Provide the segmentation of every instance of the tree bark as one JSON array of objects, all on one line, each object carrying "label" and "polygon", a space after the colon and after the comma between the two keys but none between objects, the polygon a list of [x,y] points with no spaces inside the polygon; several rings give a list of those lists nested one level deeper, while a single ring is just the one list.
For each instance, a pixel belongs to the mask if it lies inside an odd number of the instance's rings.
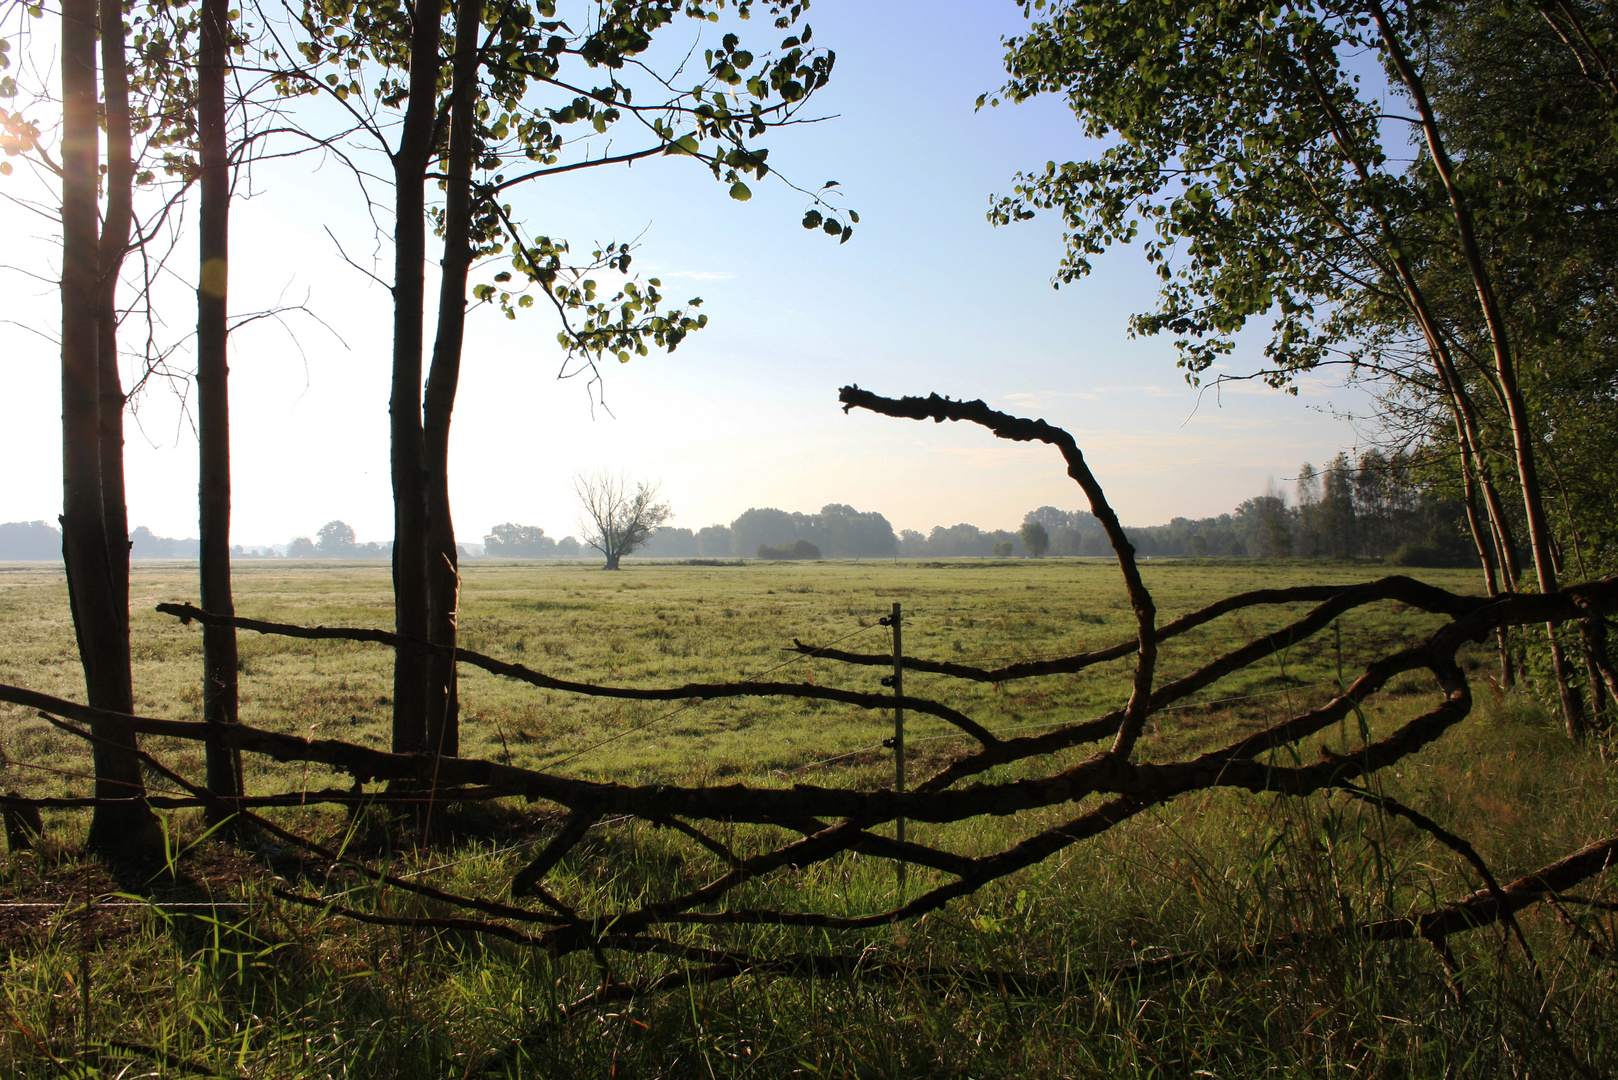
[{"label": "tree bark", "polygon": [[[200,599],[204,610],[234,615],[230,555],[231,479],[227,356],[228,236],[230,181],[225,98],[228,35],[228,0],[203,0],[201,15],[201,48],[198,67],[200,167],[197,406],[199,473]],[[238,723],[238,652],[234,627],[213,623],[203,631],[203,719],[210,724]],[[217,739],[206,743],[206,784],[214,795],[237,796],[243,794],[240,753]],[[217,805],[210,805],[208,817],[213,824],[224,818]]]},{"label": "tree bark", "polygon": [[[116,564],[109,549],[103,476],[100,320],[103,296],[97,193],[99,166],[96,68],[97,0],[68,0],[62,5],[63,171],[62,219],[63,233],[61,374],[63,403],[63,549],[76,638],[91,706],[121,712],[133,711],[132,684],[127,632],[127,601],[120,607]],[[97,798],[124,799],[145,794],[133,736],[124,728],[96,728],[103,740],[93,748]],[[90,824],[90,849],[117,858],[141,854],[152,833],[150,812],[138,801],[116,807],[98,806]],[[121,12],[116,47],[122,50]]]},{"label": "tree bark", "polygon": [[[425,238],[425,175],[433,154],[443,0],[420,0],[414,10],[407,105],[400,142],[392,158],[395,178],[395,242],[393,375],[390,408],[392,485],[395,505],[393,568],[397,633],[404,638],[422,642],[428,635],[427,516],[422,415],[422,370]],[[397,753],[419,752],[426,748],[426,651],[404,646],[395,655],[393,747]]]},{"label": "tree bark", "polygon": [[464,339],[467,278],[471,262],[472,174],[474,147],[474,114],[478,101],[478,43],[484,0],[457,0],[450,127],[437,331],[424,403],[424,434],[428,531],[427,549],[428,639],[450,651],[434,651],[428,659],[425,703],[428,745],[439,755],[458,755],[458,705],[454,653],[457,631],[459,575],[448,481],[448,444]]},{"label": "tree bark", "polygon": [[104,528],[106,532],[115,605],[122,618],[119,630],[128,651],[129,538],[123,464],[123,413],[126,403],[118,363],[117,290],[132,228],[133,161],[129,106],[128,68],[124,45],[125,29],[121,4],[112,0],[101,0],[99,13],[107,153],[106,185],[107,205],[99,243],[99,284],[97,320],[98,416]]}]

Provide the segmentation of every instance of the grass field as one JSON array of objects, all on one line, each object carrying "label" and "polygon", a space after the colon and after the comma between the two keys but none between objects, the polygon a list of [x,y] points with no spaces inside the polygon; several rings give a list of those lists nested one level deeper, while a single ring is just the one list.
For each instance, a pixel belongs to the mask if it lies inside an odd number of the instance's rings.
[{"label": "grass field", "polygon": [[[776,952],[817,936],[888,959],[1072,973],[1063,993],[1028,997],[978,986],[745,977],[571,1019],[524,1053],[512,1076],[1386,1076],[1601,1075],[1618,1067],[1618,1022],[1611,1017],[1611,917],[1587,906],[1525,917],[1538,974],[1491,929],[1453,940],[1454,982],[1426,945],[1374,945],[1326,933],[1314,949],[1158,982],[1107,978],[1112,965],[1167,952],[1236,949],[1284,933],[1424,910],[1478,887],[1465,864],[1423,834],[1338,799],[1290,801],[1218,793],[1184,798],[914,924],[844,936],[770,928],[711,932],[705,940]],[[0,1037],[0,1076],[185,1075],[188,1068],[245,1076],[455,1076],[592,985],[591,964],[460,936],[357,925],[265,899],[271,868],[328,895],[359,884],[263,850],[252,856],[209,842],[188,850],[164,896],[242,902],[246,908],[105,907],[120,885],[75,856],[82,815],[46,814],[51,842],[0,869],[0,928],[8,947]],[[987,665],[1070,653],[1132,637],[1133,623],[1114,565],[1097,560],[631,565],[616,574],[579,564],[470,563],[463,571],[462,644],[564,678],[646,686],[767,676],[876,690],[881,672],[797,655],[791,641],[885,653],[890,641],[876,619],[903,604],[906,654]],[[630,704],[566,697],[462,669],[462,755],[622,781],[883,784],[891,777],[890,716],[827,702],[759,699]],[[1481,647],[1464,657],[1483,705],[1461,728],[1383,778],[1385,789],[1470,839],[1504,881],[1611,832],[1618,791],[1595,753],[1570,747],[1529,697],[1488,693],[1489,656]],[[1339,628],[1222,682],[1153,723],[1139,756],[1178,759],[1330,696],[1338,680],[1440,623],[1397,604],[1356,610]],[[387,746],[391,655],[376,646],[241,635],[243,720],[266,728]],[[551,828],[545,806],[466,814],[455,849],[392,850],[377,822],[300,809],[280,819],[451,890],[499,895],[529,844]],[[239,614],[302,624],[391,626],[386,565],[275,562],[237,567]],[[200,632],[152,611],[158,601],[194,599],[194,564],[136,563],[131,600],[138,711],[182,720],[199,715]],[[58,567],[0,565],[0,681],[77,699],[82,686]],[[1116,709],[1127,694],[1128,659],[1081,674],[994,686],[910,674],[906,692],[940,699],[997,731],[1066,722]],[[576,895],[650,895],[712,875],[715,861],[675,835],[633,824],[599,829],[553,880]],[[1161,622],[1230,592],[1278,585],[1361,581],[1385,573],[1380,566],[1246,561],[1146,563]],[[23,709],[0,712],[5,789],[36,795],[87,794],[87,754]],[[892,865],[854,856],[760,882],[746,900],[854,913],[894,901]],[[1164,649],[1160,682],[1302,613],[1300,606],[1223,618]],[[988,851],[1068,815],[1055,811],[921,831],[960,852]],[[961,747],[940,721],[911,716],[912,775],[925,775]],[[321,769],[250,763],[250,793],[348,783]],[[1431,699],[1429,682],[1409,676],[1367,711],[1366,725],[1380,731]],[[200,777],[199,749],[151,743],[171,766]],[[1472,592],[1475,573],[1418,571],[1436,585]],[[191,811],[167,819],[178,846],[201,831]],[[62,906],[88,893],[103,905],[89,916]]]}]

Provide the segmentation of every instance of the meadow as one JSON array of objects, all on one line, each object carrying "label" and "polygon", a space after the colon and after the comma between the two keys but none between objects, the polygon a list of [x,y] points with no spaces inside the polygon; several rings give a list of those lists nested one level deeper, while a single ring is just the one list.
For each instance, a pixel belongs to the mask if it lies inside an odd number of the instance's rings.
[{"label": "meadow", "polygon": [[[1339,796],[1291,800],[1218,791],[1182,798],[914,922],[855,933],[754,926],[706,929],[705,942],[773,952],[816,942],[918,965],[1063,974],[1057,990],[968,980],[749,975],[557,1019],[600,976],[591,962],[464,934],[365,925],[274,900],[276,880],[355,905],[396,903],[344,868],[316,864],[263,839],[248,851],[205,838],[197,811],[166,814],[174,862],[161,880],[122,881],[77,856],[83,813],[46,812],[46,842],[0,868],[0,939],[6,944],[0,1075],[464,1076],[502,1048],[509,1076],[1599,1076],[1618,1068],[1609,885],[1597,878],[1579,902],[1540,906],[1521,917],[1535,960],[1492,927],[1452,938],[1442,954],[1422,942],[1373,943],[1332,928],[1430,909],[1479,887],[1471,867],[1424,833]],[[560,677],[641,687],[761,677],[878,690],[881,671],[798,654],[792,642],[882,654],[891,643],[878,618],[903,605],[906,654],[984,666],[1069,654],[1131,638],[1134,624],[1114,564],[1099,560],[964,560],[941,563],[834,562],[683,565],[629,562],[615,574],[585,564],[472,562],[463,568],[462,645]],[[890,784],[891,714],[822,701],[759,699],[629,703],[569,697],[463,668],[461,755],[625,783]],[[1595,749],[1572,747],[1528,691],[1490,692],[1493,655],[1481,645],[1462,654],[1481,705],[1457,730],[1377,779],[1384,790],[1470,840],[1503,882],[1610,833],[1618,791]],[[1140,757],[1180,759],[1325,700],[1367,663],[1435,629],[1443,620],[1388,602],[1352,611],[1335,629],[1232,676],[1152,721]],[[391,654],[374,645],[241,634],[242,720],[273,730],[387,747]],[[556,824],[550,807],[517,803],[455,809],[453,834],[430,845],[405,844],[383,815],[308,808],[273,812],[285,826],[450,891],[495,896]],[[201,632],[152,609],[195,597],[194,563],[135,563],[130,598],[138,712],[178,720],[200,715]],[[390,626],[387,565],[275,561],[237,565],[238,614],[306,625]],[[0,681],[72,699],[82,696],[61,570],[41,564],[0,565]],[[1128,694],[1128,657],[1078,674],[994,685],[907,673],[907,693],[940,699],[996,732],[1034,731],[1116,709]],[[631,822],[604,825],[552,875],[559,893],[634,897],[711,877],[715,859],[674,832]],[[1162,622],[1231,592],[1278,585],[1352,583],[1388,573],[1380,565],[1214,560],[1143,563]],[[922,887],[881,860],[855,855],[764,879],[747,898],[855,914]],[[40,718],[6,706],[0,714],[4,788],[38,796],[88,794],[88,754]],[[1165,680],[1303,613],[1297,605],[1230,615],[1176,640],[1160,659]],[[913,829],[964,853],[993,850],[1060,817],[1056,811]],[[1432,697],[1429,677],[1402,676],[1358,718],[1365,730],[1325,732],[1320,746],[1346,745],[1407,718]],[[913,714],[907,722],[911,776],[925,776],[963,748],[944,722]],[[349,785],[327,769],[249,761],[249,794]],[[200,778],[200,749],[156,738],[145,744],[174,769]],[[1129,964],[1181,952],[1207,955],[1170,979],[1148,978]],[[1415,570],[1415,576],[1460,593],[1476,590],[1475,572]],[[1268,956],[1257,943],[1299,931],[1315,935],[1309,946]],[[746,850],[748,827],[732,826],[725,842]],[[656,973],[668,960],[627,958]]]}]

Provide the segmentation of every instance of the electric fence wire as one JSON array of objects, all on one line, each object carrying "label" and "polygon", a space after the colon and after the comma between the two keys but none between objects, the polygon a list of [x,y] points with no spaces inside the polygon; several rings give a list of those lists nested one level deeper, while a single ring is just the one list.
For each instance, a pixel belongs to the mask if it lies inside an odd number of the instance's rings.
[{"label": "electric fence wire", "polygon": [[[545,768],[553,768],[577,759],[617,740],[645,729],[710,700],[698,698],[547,764]],[[815,656],[882,625],[874,623],[856,629],[808,652],[798,652],[777,664],[746,677],[741,682],[754,682],[774,672]],[[469,863],[535,847],[540,841],[536,838],[399,875],[400,879],[411,879]],[[1161,711],[1168,712],[1248,700],[1328,685],[1331,680],[1319,683],[1167,707]],[[882,748],[885,744],[878,743],[808,763],[776,775],[792,775]],[[243,905],[225,903],[167,904],[154,901],[146,903],[129,902],[97,905],[103,907],[234,907]],[[74,778],[95,780],[93,775],[7,759],[4,764],[43,771]],[[991,729],[993,734],[1024,730],[1059,727],[1084,721],[1055,721]],[[0,903],[0,908],[21,908],[42,909],[64,906],[45,903]],[[962,733],[911,738],[911,744],[965,737]],[[597,822],[591,829],[603,828],[628,819],[634,815],[622,815]],[[357,886],[321,897],[328,901],[342,898],[367,886]],[[1031,658],[1013,656],[978,659],[976,663],[1010,660],[1021,662]]]},{"label": "electric fence wire", "polygon": [[[652,718],[642,724],[637,724],[600,740],[555,761],[545,764],[545,769],[552,769],[589,753],[628,735],[645,730],[652,725],[657,724],[690,709],[705,703],[706,698],[697,698]],[[417,870],[407,874],[397,874],[400,879],[419,878],[433,873],[487,858],[493,858],[534,847],[540,842],[537,838],[530,840],[519,840],[518,844],[511,844],[501,848],[494,848],[488,852],[481,852],[434,866],[428,866],[422,870]],[[834,641],[829,641],[810,653],[799,653],[789,657],[777,664],[743,678],[742,682],[755,682],[765,676],[820,653],[852,638],[856,638],[863,633],[880,628],[880,623],[870,623],[869,627],[860,627],[856,630],[852,630]],[[615,818],[608,818],[594,824],[590,829],[600,829],[633,818],[634,814],[621,814]],[[358,890],[363,886],[357,886],[352,889],[321,896],[321,900],[336,900]]]},{"label": "electric fence wire", "polygon": [[[1337,685],[1336,680],[1324,680],[1316,683],[1211,700],[1185,703],[1164,708],[1157,712],[1175,712],[1224,704]],[[813,761],[789,770],[777,771],[777,775],[788,776],[875,750],[883,749],[888,744],[879,742],[830,757]],[[1088,722],[1093,718],[1077,719],[1018,725],[991,729],[989,733],[997,735],[1008,732],[1044,728],[1056,728]],[[965,732],[907,738],[908,745],[926,742],[955,739],[966,737]]]},{"label": "electric fence wire", "polygon": [[[572,753],[546,766],[552,768],[576,759],[616,740],[644,729],[703,703],[706,699],[697,699]],[[540,842],[536,838],[438,865],[398,875],[402,880],[419,877],[475,861],[494,857],[533,847]],[[741,682],[752,682],[880,626],[874,623],[856,629],[809,653],[796,654],[781,662],[745,678]],[[9,761],[5,763],[90,780],[95,779],[92,775],[67,771],[28,763]],[[368,886],[356,886],[339,892],[321,896],[324,901],[336,900]],[[631,815],[622,815],[597,822],[591,829],[603,828],[628,819]],[[47,904],[0,904],[0,908],[29,907],[46,908],[60,906]],[[123,906],[135,907],[178,906],[153,904],[129,903]]]},{"label": "electric fence wire", "polygon": [[[709,699],[699,697],[688,701],[677,707],[642,723],[625,729],[554,761],[545,763],[544,769],[554,769],[620,739],[645,729],[690,709],[706,703]],[[739,680],[743,683],[755,682],[765,676],[818,654],[840,643],[879,627],[881,624],[871,624],[857,629],[808,653],[796,653],[780,663]]]},{"label": "electric fence wire", "polygon": [[[592,744],[544,766],[551,769],[579,758],[621,738],[646,729],[652,725],[665,721],[670,717],[705,703],[705,698],[700,698],[695,701],[687,701],[676,708],[652,718],[642,724],[637,724]],[[519,840],[518,844],[511,844],[501,848],[494,848],[488,852],[481,852],[434,866],[428,866],[422,870],[417,870],[407,874],[397,874],[400,879],[419,878],[433,873],[487,858],[493,858],[534,847],[539,843],[539,837],[531,840]],[[743,678],[742,682],[755,682],[765,676],[820,653],[852,638],[856,638],[870,630],[877,630],[883,623],[870,623],[869,627],[860,627],[856,630],[852,630],[834,641],[829,641],[810,653],[799,653],[789,657],[777,664]],[[615,818],[606,818],[594,824],[590,829],[600,829],[633,818],[634,814],[621,814]],[[357,886],[352,889],[321,896],[321,900],[336,900],[358,890],[363,886]]]}]

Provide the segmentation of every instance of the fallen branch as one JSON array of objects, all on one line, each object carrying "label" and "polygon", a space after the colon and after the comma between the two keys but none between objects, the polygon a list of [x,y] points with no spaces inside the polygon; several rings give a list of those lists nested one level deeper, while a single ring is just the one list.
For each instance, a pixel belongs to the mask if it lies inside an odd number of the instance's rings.
[{"label": "fallen branch", "polygon": [[[1457,616],[1473,612],[1488,602],[1481,598],[1461,596],[1405,576],[1396,575],[1355,586],[1329,585],[1257,590],[1228,597],[1158,627],[1154,636],[1159,645],[1233,612],[1254,607],[1340,600],[1353,595],[1350,607],[1380,599],[1393,599],[1428,612]],[[1056,674],[1073,674],[1100,663],[1122,658],[1135,653],[1139,641],[1133,638],[1104,648],[1061,658],[1020,662],[992,669],[909,656],[900,657],[905,669],[971,681],[995,683]],[[859,666],[892,668],[892,654],[854,653],[805,643],[795,638],[792,643],[795,652]]]},{"label": "fallen branch", "polygon": [[[873,710],[889,710],[897,703],[905,709],[939,717],[984,744],[997,743],[996,737],[964,714],[941,703],[927,699],[848,690],[805,683],[743,681],[723,683],[690,683],[673,687],[651,688],[615,687],[559,679],[467,649],[453,649],[456,661],[544,689],[597,697],[645,701],[709,700],[736,697],[791,697],[834,701]],[[205,625],[228,626],[281,636],[373,642],[400,648],[445,650],[449,648],[375,629],[355,628],[306,627],[212,614],[188,604],[159,603],[156,610],[180,618],[184,624],[195,620]]]}]

